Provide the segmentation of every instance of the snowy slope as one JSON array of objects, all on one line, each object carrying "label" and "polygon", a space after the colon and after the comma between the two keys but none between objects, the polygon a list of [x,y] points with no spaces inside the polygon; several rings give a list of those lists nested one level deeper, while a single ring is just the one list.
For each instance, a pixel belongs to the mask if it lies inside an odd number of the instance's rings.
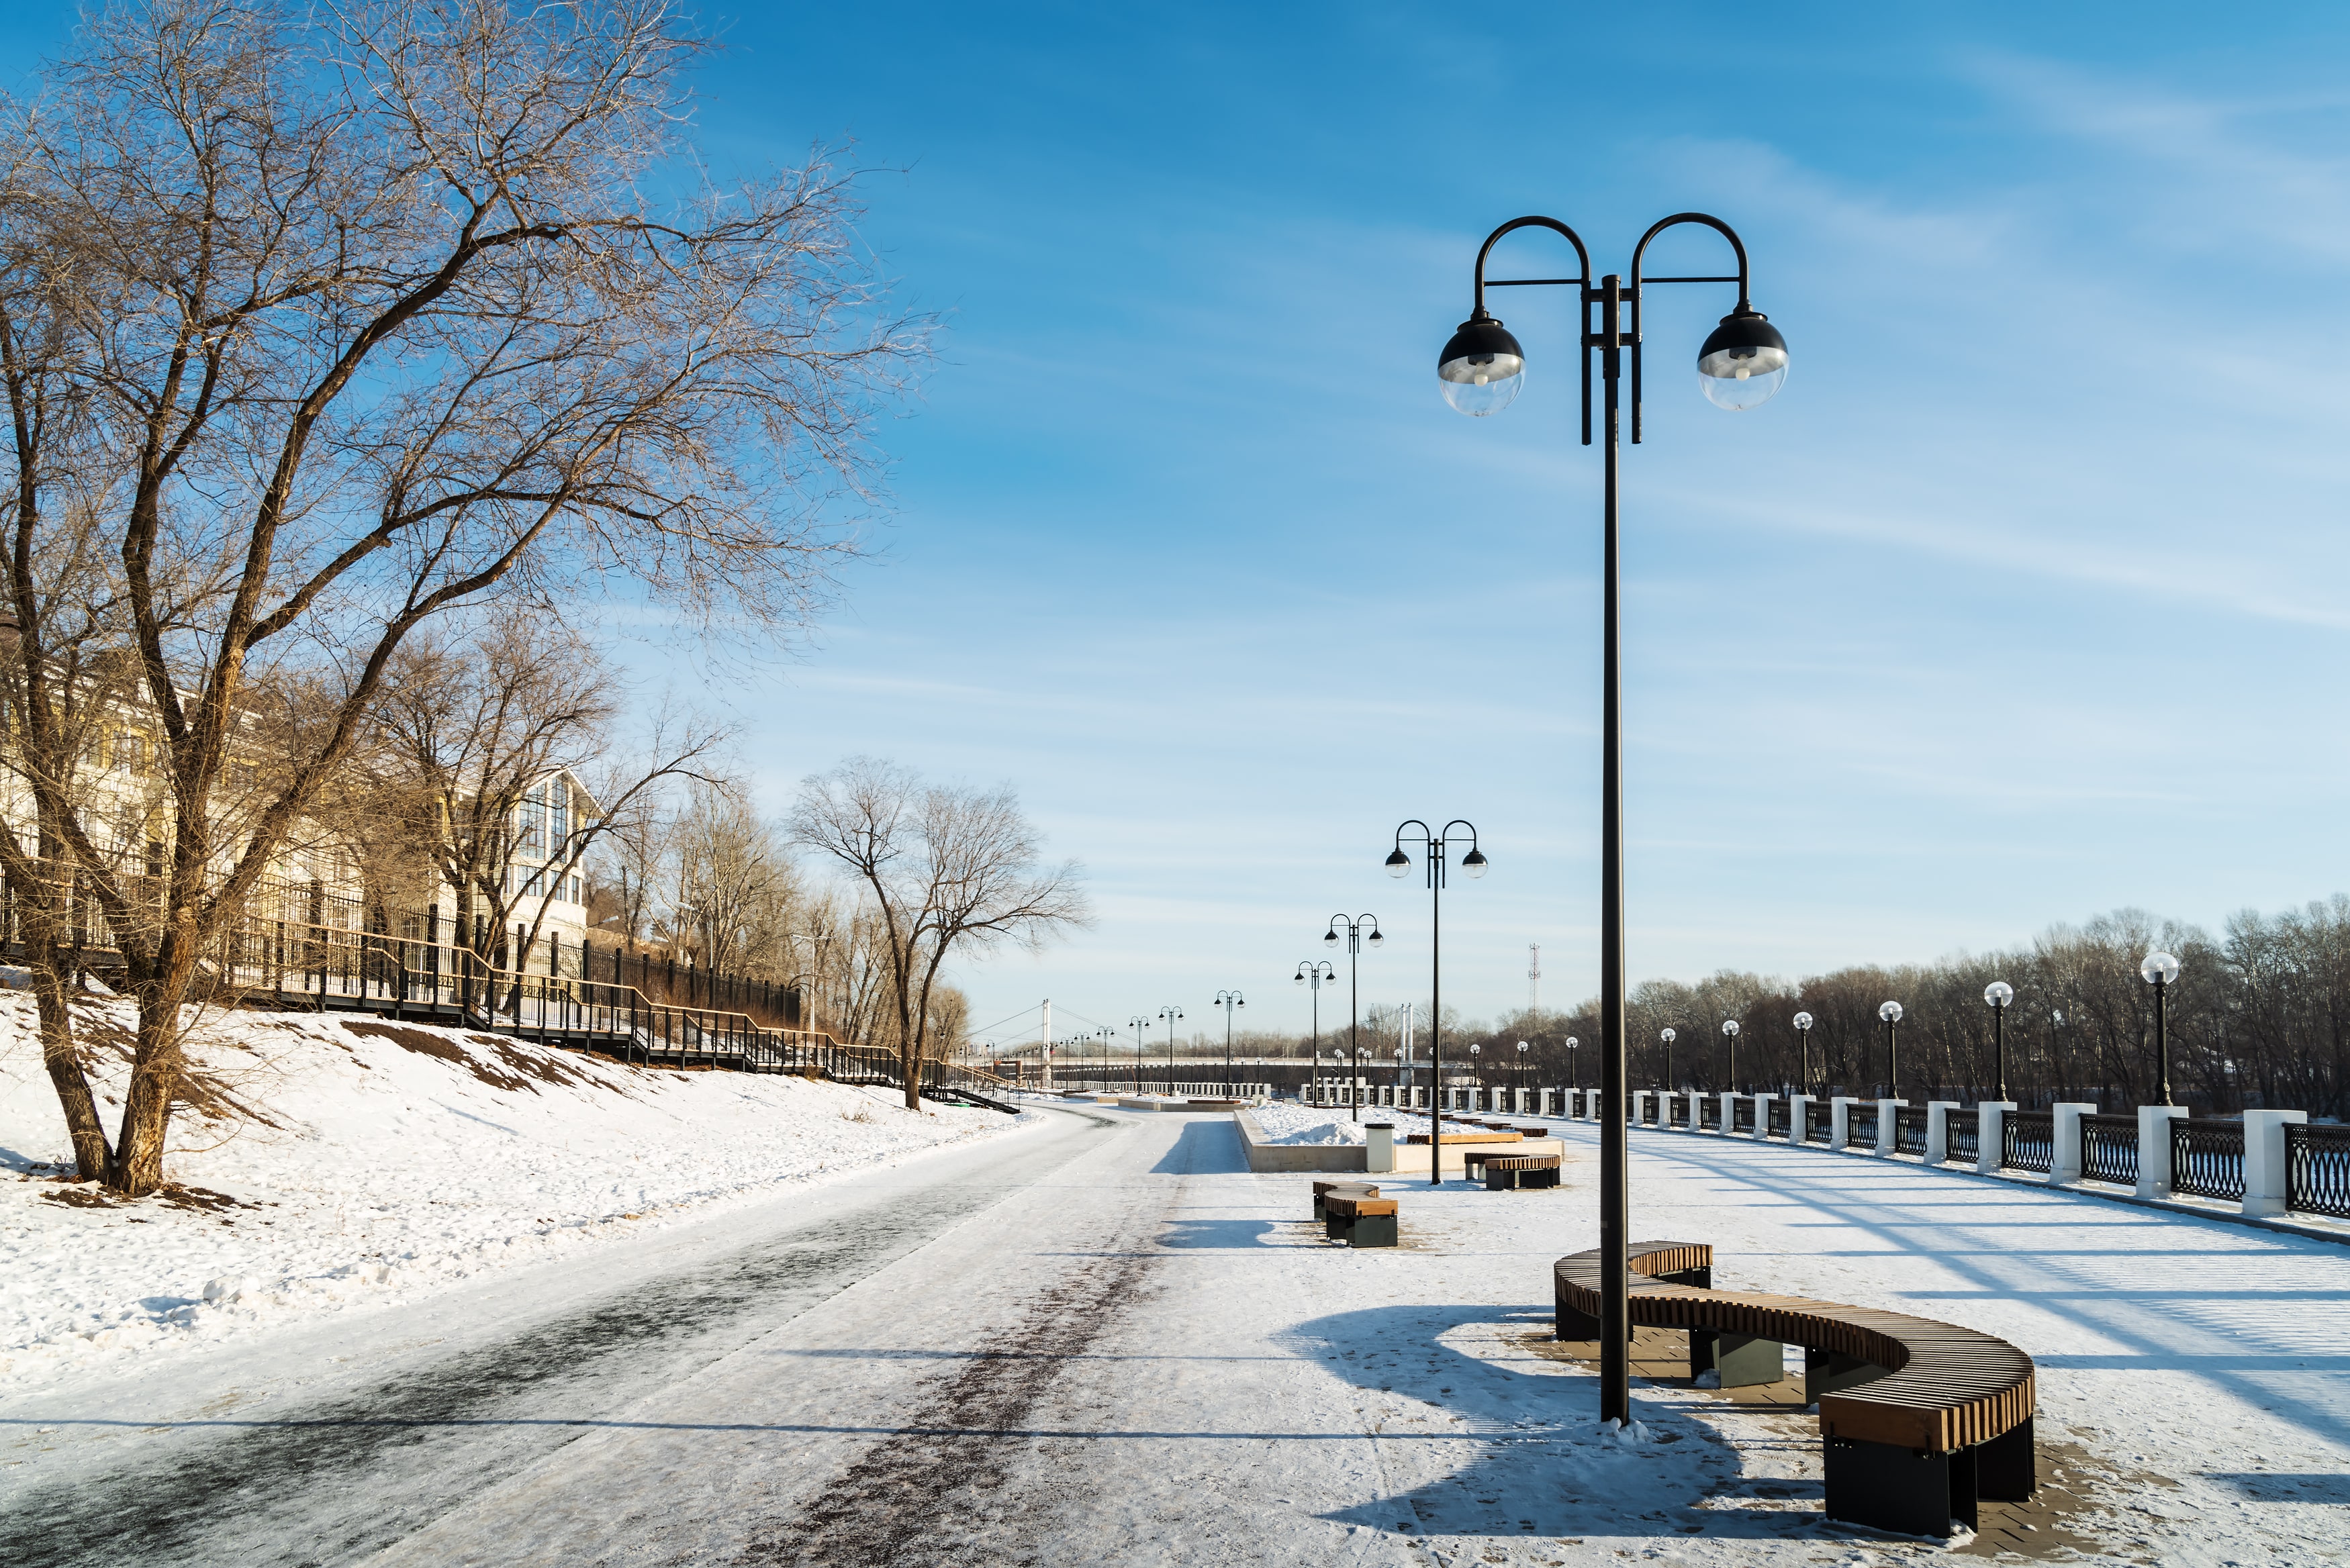
[{"label": "snowy slope", "polygon": [[[1020,1124],[995,1112],[943,1106],[908,1113],[892,1092],[740,1073],[640,1068],[461,1030],[301,1015],[215,1014],[197,1029],[188,1106],[176,1116],[167,1172],[174,1189],[132,1206],[114,1206],[56,1175],[70,1169],[70,1148],[36,1044],[31,1000],[0,993],[0,1394],[121,1369],[132,1355],[185,1352],[314,1314],[380,1309],[470,1275],[633,1234],[712,1206],[771,1196],[780,1184],[828,1180],[924,1149],[1009,1130]],[[92,1003],[88,1038],[118,1040],[129,1015],[122,1003]],[[120,1050],[100,1044],[109,1128],[120,1112]]]}]

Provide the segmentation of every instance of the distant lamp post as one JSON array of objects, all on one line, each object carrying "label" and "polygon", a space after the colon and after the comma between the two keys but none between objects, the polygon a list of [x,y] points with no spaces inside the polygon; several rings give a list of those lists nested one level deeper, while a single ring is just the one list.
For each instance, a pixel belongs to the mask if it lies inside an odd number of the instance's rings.
[{"label": "distant lamp post", "polygon": [[1526,1055],[1530,1049],[1530,1043],[1523,1040],[1516,1043],[1516,1050],[1519,1055],[1518,1070],[1522,1088],[1527,1068]]},{"label": "distant lamp post", "polygon": [[1580,1078],[1579,1059],[1576,1054],[1579,1044],[1578,1038],[1569,1035],[1565,1040],[1565,1044],[1570,1057],[1570,1076],[1573,1081],[1573,1086],[1578,1090],[1582,1087]]},{"label": "distant lamp post", "polygon": [[1358,1059],[1359,1052],[1358,1023],[1359,1003],[1358,968],[1360,949],[1366,941],[1376,950],[1385,942],[1375,916],[1367,913],[1352,919],[1340,913],[1332,917],[1323,940],[1326,948],[1336,948],[1343,927],[1349,961],[1349,1055],[1350,1075],[1359,1075]]},{"label": "distant lamp post", "polygon": [[1212,1004],[1222,1007],[1226,1013],[1225,1087],[1229,1098],[1232,1092],[1232,1025],[1233,1010],[1245,1006],[1241,993],[1236,991],[1217,992]]},{"label": "distant lamp post", "polygon": [[1660,1038],[1665,1053],[1664,1089],[1668,1093],[1673,1092],[1675,1085],[1671,1063],[1671,1048],[1677,1037],[1677,1031],[1670,1026],[1660,1030]]},{"label": "distant lamp post", "polygon": [[1137,1015],[1129,1018],[1128,1024],[1133,1033],[1136,1044],[1135,1072],[1134,1078],[1135,1093],[1139,1097],[1141,1093],[1143,1058],[1147,1033],[1151,1023],[1147,1015]]},{"label": "distant lamp post", "polygon": [[2179,961],[2170,953],[2158,950],[2148,952],[2142,963],[2140,972],[2145,981],[2154,985],[2156,992],[2156,1037],[2158,1076],[2161,1105],[2174,1105],[2167,1044],[2167,989],[2180,971]]},{"label": "distant lamp post", "polygon": [[1887,1000],[1879,1008],[1878,1016],[1886,1023],[1888,1055],[1887,1061],[1888,1075],[1887,1093],[1888,1097],[1898,1099],[1898,1049],[1897,1028],[1905,1010],[1898,1001]]},{"label": "distant lamp post", "polygon": [[1994,1101],[2005,1103],[2007,1096],[2003,1039],[2003,1016],[2014,995],[2013,986],[2002,981],[1997,981],[1987,985],[1982,998],[1994,1012]]},{"label": "distant lamp post", "polygon": [[[1317,1062],[1319,1054],[1318,992],[1324,983],[1335,981],[1335,967],[1326,961],[1301,961],[1293,978],[1295,984],[1309,987],[1313,996],[1313,1036]],[[1359,1120],[1358,1115],[1353,1112],[1350,1104],[1350,1120]]]},{"label": "distant lamp post", "polygon": [[1490,865],[1479,847],[1475,827],[1461,818],[1448,822],[1440,831],[1432,831],[1420,819],[1408,819],[1397,828],[1394,846],[1384,864],[1390,875],[1400,878],[1409,871],[1412,857],[1401,847],[1408,828],[1418,828],[1414,836],[1424,846],[1426,882],[1431,895],[1431,1006],[1430,1015],[1431,1097],[1430,1186],[1441,1184],[1441,1134],[1443,1080],[1441,1061],[1440,896],[1446,886],[1446,858],[1455,826],[1465,829],[1469,850],[1460,862],[1461,871],[1472,879],[1483,877]]},{"label": "distant lamp post", "polygon": [[1799,1035],[1800,1048],[1800,1073],[1799,1083],[1802,1094],[1809,1096],[1812,1086],[1809,1071],[1808,1052],[1808,1037],[1815,1021],[1808,1012],[1797,1012],[1792,1022]]},{"label": "distant lamp post", "polygon": [[1739,1086],[1736,1070],[1736,1048],[1742,1026],[1736,1019],[1727,1019],[1722,1022],[1721,1032],[1727,1044],[1728,1062],[1728,1086],[1731,1092],[1736,1093]]},{"label": "distant lamp post", "polygon": [[1161,1009],[1158,1017],[1166,1022],[1169,1034],[1170,1062],[1169,1094],[1172,1096],[1177,1076],[1176,1059],[1176,1045],[1174,1023],[1185,1016],[1180,1010],[1171,1004]]}]

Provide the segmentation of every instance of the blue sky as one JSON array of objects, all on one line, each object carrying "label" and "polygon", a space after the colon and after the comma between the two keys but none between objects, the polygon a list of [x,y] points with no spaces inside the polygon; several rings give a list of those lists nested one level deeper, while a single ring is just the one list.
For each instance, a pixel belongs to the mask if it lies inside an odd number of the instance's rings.
[{"label": "blue sky", "polygon": [[[1574,442],[1575,359],[1563,290],[1495,296],[1532,361],[1528,391],[1502,418],[1465,421],[1436,394],[1434,354],[1464,313],[1475,244],[1499,221],[1538,211],[1574,223],[1611,269],[1654,217],[1699,207],[1739,227],[1794,368],[1777,402],[1735,416],[1702,402],[1690,365],[1727,291],[1652,295],[1648,441],[1625,458],[1630,950],[1635,978],[1737,968],[1791,974],[1997,945],[2125,903],[2207,923],[2344,888],[2342,681],[2350,614],[2342,340],[2350,231],[2350,16],[2333,6],[972,6],[708,10],[728,44],[702,81],[713,163],[781,161],[842,136],[874,167],[867,231],[908,301],[945,314],[942,362],[889,431],[898,514],[808,653],[721,696],[751,723],[745,759],[775,809],[801,774],[858,751],[1020,791],[1056,852],[1086,862],[1100,924],[1052,951],[964,967],[981,1024],[1054,996],[1061,1028],[1178,1005],[1203,1026],[1219,987],[1245,991],[1252,1024],[1305,1027],[1307,1000],[1287,979],[1335,909],[1378,912],[1393,940],[1364,965],[1367,999],[1426,995],[1427,896],[1378,869],[1399,818],[1472,819],[1495,868],[1447,896],[1447,996],[1475,1014],[1523,1003],[1526,943],[1543,944],[1547,1002],[1595,988],[1599,459]],[[1716,270],[1720,255],[1694,235],[1656,257],[1672,270]],[[1563,256],[1526,238],[1502,263],[1557,274]]]}]

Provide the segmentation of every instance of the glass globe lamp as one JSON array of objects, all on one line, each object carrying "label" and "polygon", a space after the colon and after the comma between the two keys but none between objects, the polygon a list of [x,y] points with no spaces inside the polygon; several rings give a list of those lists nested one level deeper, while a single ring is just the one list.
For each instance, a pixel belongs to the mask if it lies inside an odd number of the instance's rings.
[{"label": "glass globe lamp", "polygon": [[2147,983],[2167,983],[2176,980],[2180,971],[2179,961],[2170,953],[2158,950],[2147,954],[2141,964],[2141,975]]},{"label": "glass globe lamp", "polygon": [[1878,1013],[1880,1020],[1891,1023],[1898,1023],[1903,1015],[1904,1011],[1899,1002],[1888,1000],[1880,1006]]},{"label": "glass globe lamp", "polygon": [[1778,394],[1785,382],[1789,361],[1784,338],[1761,313],[1742,309],[1723,317],[1701,346],[1698,361],[1700,389],[1708,400],[1721,408],[1738,412],[1755,408]]},{"label": "glass globe lamp", "polygon": [[1997,1009],[2002,1009],[2011,1003],[2014,995],[2014,988],[2004,981],[1992,982],[1984,989],[1983,999],[1986,1004]]},{"label": "glass globe lamp", "polygon": [[1402,877],[1409,870],[1411,863],[1409,856],[1398,846],[1383,862],[1390,877]]},{"label": "glass globe lamp", "polygon": [[1807,1012],[1799,1012],[1794,1016],[1793,1024],[1799,1031],[1809,1031],[1814,1025],[1814,1017]]},{"label": "glass globe lamp", "polygon": [[1472,847],[1461,863],[1461,867],[1464,874],[1472,879],[1482,877],[1489,868],[1489,862],[1479,848]]},{"label": "glass globe lamp", "polygon": [[1506,408],[1523,389],[1524,364],[1522,348],[1502,323],[1480,309],[1458,328],[1440,354],[1440,387],[1448,403],[1458,411],[1474,417],[1487,417]]}]

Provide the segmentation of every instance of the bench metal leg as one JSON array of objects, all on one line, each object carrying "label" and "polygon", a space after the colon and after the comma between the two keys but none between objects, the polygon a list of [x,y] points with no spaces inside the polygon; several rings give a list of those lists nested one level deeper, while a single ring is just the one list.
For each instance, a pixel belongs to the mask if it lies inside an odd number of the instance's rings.
[{"label": "bench metal leg", "polygon": [[1344,1241],[1349,1240],[1349,1233],[1355,1221],[1351,1219],[1331,1211],[1326,1211],[1325,1218],[1326,1240]]},{"label": "bench metal leg", "polygon": [[1823,1394],[1869,1382],[1887,1374],[1887,1368],[1854,1357],[1814,1348],[1807,1348],[1805,1368],[1805,1403],[1815,1404]]},{"label": "bench metal leg", "polygon": [[1396,1247],[1399,1241],[1398,1217],[1394,1215],[1370,1215],[1357,1219],[1350,1230],[1349,1243],[1355,1247]]},{"label": "bench metal leg", "polygon": [[2007,1433],[1973,1449],[1980,1496],[1996,1501],[2028,1501],[2036,1492],[2036,1456],[2032,1418],[2028,1418]]},{"label": "bench metal leg", "polygon": [[[1948,1538],[1953,1519],[1974,1515],[1974,1468],[1970,1456],[1921,1455],[1908,1449],[1877,1443],[1830,1438],[1824,1445],[1826,1517],[1843,1521],[1905,1534]],[[1962,1504],[1955,1492],[1962,1483],[1967,1495]]]},{"label": "bench metal leg", "polygon": [[1726,1388],[1777,1383],[1783,1376],[1783,1346],[1780,1342],[1721,1332],[1713,1335],[1711,1367],[1720,1373],[1720,1386]]}]

